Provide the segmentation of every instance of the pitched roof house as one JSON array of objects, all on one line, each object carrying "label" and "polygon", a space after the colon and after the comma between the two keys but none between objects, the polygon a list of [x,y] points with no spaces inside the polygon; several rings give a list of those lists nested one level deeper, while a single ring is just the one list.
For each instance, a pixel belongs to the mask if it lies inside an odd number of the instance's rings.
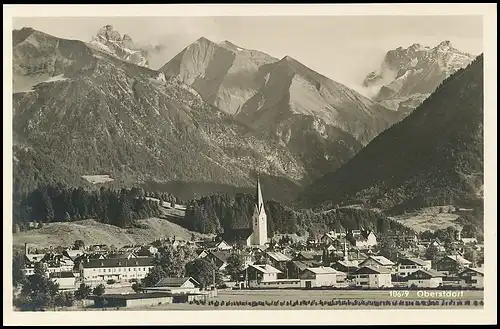
[{"label": "pitched roof house", "polygon": [[426,288],[436,288],[443,285],[443,275],[440,273],[431,269],[419,269],[411,273],[404,279],[409,287]]},{"label": "pitched roof house", "polygon": [[379,267],[383,267],[389,270],[392,270],[395,265],[395,263],[394,263],[385,257],[384,256],[380,256],[370,255],[358,265],[361,267],[366,266]]},{"label": "pitched roof house", "polygon": [[365,288],[371,288],[392,287],[391,271],[384,267],[362,266],[354,273],[356,286],[359,286]]},{"label": "pitched roof house", "polygon": [[198,292],[201,285],[198,281],[191,277],[187,277],[177,278],[167,277],[160,280],[153,286],[144,288],[144,292],[168,292],[178,294],[194,293]]},{"label": "pitched roof house", "polygon": [[436,268],[438,271],[442,271],[455,272],[463,268],[470,267],[472,263],[460,255],[447,255],[436,262]]},{"label": "pitched roof house", "polygon": [[349,242],[354,246],[360,249],[368,249],[377,245],[377,238],[375,234],[372,230],[353,230],[348,233],[346,237]]}]

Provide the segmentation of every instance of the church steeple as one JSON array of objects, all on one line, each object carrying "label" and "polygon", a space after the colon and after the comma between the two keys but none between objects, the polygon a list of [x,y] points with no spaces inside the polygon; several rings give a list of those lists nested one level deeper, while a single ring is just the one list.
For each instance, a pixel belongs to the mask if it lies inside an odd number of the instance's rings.
[{"label": "church steeple", "polygon": [[247,245],[264,245],[268,242],[267,229],[267,216],[265,210],[261,187],[260,182],[259,176],[257,173],[257,198],[252,219],[252,226],[253,232],[247,241]]},{"label": "church steeple", "polygon": [[258,210],[258,214],[262,213],[263,210],[264,212],[264,203],[262,195],[261,187],[260,183],[259,174],[257,174],[257,203],[256,205]]}]

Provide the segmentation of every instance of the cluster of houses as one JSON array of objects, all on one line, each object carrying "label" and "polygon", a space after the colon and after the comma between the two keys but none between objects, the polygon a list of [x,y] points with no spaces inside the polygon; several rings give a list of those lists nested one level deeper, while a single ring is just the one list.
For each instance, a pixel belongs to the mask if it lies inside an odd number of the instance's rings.
[{"label": "cluster of houses", "polygon": [[[180,246],[195,249],[198,258],[203,258],[214,264],[218,270],[225,275],[226,286],[236,289],[276,289],[289,288],[294,289],[335,288],[343,289],[352,288],[371,289],[396,287],[437,288],[442,287],[483,288],[484,272],[482,267],[473,267],[472,263],[459,254],[443,256],[435,262],[402,252],[400,256],[392,261],[373,252],[378,240],[373,231],[358,230],[349,232],[331,231],[313,241],[295,241],[293,237],[273,239],[267,245],[249,246],[233,244],[224,240],[222,234],[211,241],[189,241],[177,238],[160,241],[171,245],[175,248]],[[144,278],[155,265],[155,259],[158,255],[158,240],[154,245],[134,246],[127,246],[115,251],[104,245],[97,245],[78,250],[66,249],[62,253],[46,252],[33,252],[26,246],[25,252],[26,262],[25,275],[34,274],[34,263],[41,262],[46,266],[48,275],[58,283],[61,289],[75,290],[81,282],[93,286],[100,284],[127,286]],[[199,284],[192,278],[166,278],[153,287],[146,287],[147,292],[169,292],[182,290],[193,294],[199,291]],[[240,254],[244,264],[237,280],[227,274],[230,256],[234,253]]]}]

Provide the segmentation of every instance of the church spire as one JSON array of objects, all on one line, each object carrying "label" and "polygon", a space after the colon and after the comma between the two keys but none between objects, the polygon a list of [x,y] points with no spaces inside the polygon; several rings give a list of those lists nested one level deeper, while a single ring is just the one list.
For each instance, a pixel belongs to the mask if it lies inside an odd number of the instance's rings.
[{"label": "church spire", "polygon": [[262,195],[260,181],[259,177],[259,173],[257,173],[257,204],[258,212],[260,213],[262,212],[264,208],[264,204]]}]

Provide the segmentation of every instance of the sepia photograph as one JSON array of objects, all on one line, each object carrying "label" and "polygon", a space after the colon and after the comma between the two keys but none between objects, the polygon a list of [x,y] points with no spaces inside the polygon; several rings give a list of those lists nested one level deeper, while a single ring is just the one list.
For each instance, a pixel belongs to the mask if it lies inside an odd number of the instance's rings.
[{"label": "sepia photograph", "polygon": [[439,310],[435,323],[496,323],[496,120],[496,45],[496,7],[492,5],[415,5],[372,6],[368,5],[299,5],[119,5],[18,5],[4,6],[4,64],[4,272],[4,313],[23,323],[39,324],[61,318],[67,324],[172,324],[182,317],[181,323],[253,323],[247,317],[264,324],[275,312],[290,321],[320,321],[315,312],[330,324],[341,323],[348,316],[359,324],[393,323],[401,312],[399,323],[412,324]]}]

